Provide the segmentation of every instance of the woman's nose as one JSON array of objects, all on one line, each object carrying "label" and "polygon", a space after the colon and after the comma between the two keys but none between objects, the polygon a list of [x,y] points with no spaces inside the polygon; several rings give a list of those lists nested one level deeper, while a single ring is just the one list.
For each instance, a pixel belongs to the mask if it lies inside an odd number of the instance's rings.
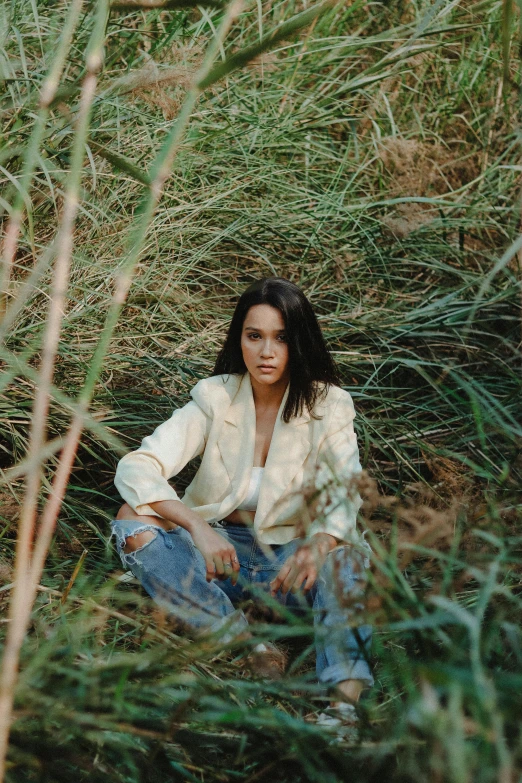
[{"label": "woman's nose", "polygon": [[274,355],[274,350],[272,342],[273,341],[265,340],[262,345],[261,356],[263,357],[267,357],[267,358]]}]

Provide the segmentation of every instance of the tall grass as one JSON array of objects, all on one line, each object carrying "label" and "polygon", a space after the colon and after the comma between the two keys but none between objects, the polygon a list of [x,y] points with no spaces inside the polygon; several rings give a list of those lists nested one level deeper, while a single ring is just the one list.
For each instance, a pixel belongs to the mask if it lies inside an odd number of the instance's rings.
[{"label": "tall grass", "polygon": [[[5,742],[11,729],[6,777],[10,780],[139,780],[202,779],[515,781],[520,760],[520,537],[520,298],[519,183],[517,17],[498,2],[299,3],[142,7],[126,4],[49,6],[18,0],[2,9],[3,134],[0,158],[4,218],[0,390],[4,598],[11,594],[4,655],[0,719]],[[352,749],[334,745],[304,717],[320,708],[321,696],[311,678],[311,618],[293,621],[289,628],[257,626],[259,634],[291,634],[294,668],[277,688],[244,676],[240,649],[221,651],[217,642],[189,642],[153,611],[137,590],[108,577],[118,565],[107,542],[108,522],[118,502],[112,479],[117,458],[184,401],[191,384],[208,373],[238,293],[256,276],[285,275],[300,284],[312,301],[355,403],[362,462],[377,483],[366,486],[363,521],[369,528],[375,556],[364,610],[377,629],[374,648],[377,685],[364,703],[364,740]],[[89,552],[73,584],[67,586],[85,548]]]}]

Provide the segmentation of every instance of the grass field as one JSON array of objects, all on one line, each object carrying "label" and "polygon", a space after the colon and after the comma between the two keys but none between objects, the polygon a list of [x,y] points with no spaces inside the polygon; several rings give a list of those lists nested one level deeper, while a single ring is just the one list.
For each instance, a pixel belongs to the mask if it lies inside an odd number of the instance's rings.
[{"label": "grass field", "polygon": [[[8,783],[215,781],[364,781],[513,783],[522,777],[522,667],[521,400],[520,79],[519,5],[493,0],[391,0],[381,3],[276,0],[199,6],[174,2],[55,3],[13,0],[0,6],[0,54],[3,130],[0,138],[1,216],[3,224],[0,342],[0,596],[4,658],[0,694],[0,757],[7,748],[4,778]],[[362,516],[374,553],[362,618],[374,623],[373,663],[376,685],[361,702],[361,742],[336,745],[308,719],[322,704],[313,676],[311,617],[255,630],[288,646],[293,664],[282,682],[269,684],[248,676],[241,663],[244,645],[221,651],[218,640],[192,641],[178,634],[136,586],[116,580],[122,569],[108,537],[110,520],[120,501],[112,481],[117,460],[186,400],[193,383],[210,373],[238,294],[254,279],[275,274],[294,280],[309,296],[357,409],[356,426],[365,473]],[[186,486],[194,466],[176,484]]]}]

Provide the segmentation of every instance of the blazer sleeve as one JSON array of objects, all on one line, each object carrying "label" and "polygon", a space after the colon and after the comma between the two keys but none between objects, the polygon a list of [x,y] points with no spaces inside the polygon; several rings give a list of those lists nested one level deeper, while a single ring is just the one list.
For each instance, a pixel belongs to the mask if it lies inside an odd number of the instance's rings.
[{"label": "blazer sleeve", "polygon": [[114,482],[121,496],[138,514],[160,516],[150,507],[150,503],[166,500],[180,500],[179,496],[167,480],[179,473],[192,458],[203,453],[206,443],[212,418],[210,407],[204,404],[204,396],[198,382],[191,393],[192,397],[196,390],[197,402],[193,399],[184,406],[174,411],[170,419],[157,427],[152,434],[144,438],[139,448],[124,456],[119,462],[117,466]]},{"label": "blazer sleeve", "polygon": [[319,499],[314,520],[309,529],[309,535],[319,532],[325,532],[347,542],[357,542],[356,523],[358,510],[362,504],[362,500],[357,489],[357,479],[362,470],[359,458],[359,451],[353,422],[356,415],[351,396],[346,392],[338,401],[333,413],[328,433],[319,450],[315,486]]}]

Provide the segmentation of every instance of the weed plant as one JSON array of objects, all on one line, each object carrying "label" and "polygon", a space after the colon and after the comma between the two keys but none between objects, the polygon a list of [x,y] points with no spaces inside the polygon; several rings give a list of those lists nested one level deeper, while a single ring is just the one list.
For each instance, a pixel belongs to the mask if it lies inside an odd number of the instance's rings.
[{"label": "weed plant", "polygon": [[[0,403],[0,597],[6,634],[0,722],[10,739],[4,777],[9,783],[215,781],[365,781],[511,783],[522,775],[521,697],[522,683],[520,487],[522,478],[520,400],[521,290],[518,8],[493,0],[311,3],[291,0],[226,5],[168,2],[54,3],[15,0],[0,7],[3,132],[0,143],[3,237]],[[268,684],[246,673],[246,642],[224,649],[218,638],[192,639],[159,613],[136,585],[121,580],[121,566],[108,539],[109,522],[120,501],[112,483],[117,459],[187,399],[190,386],[210,372],[238,295],[251,280],[275,274],[295,280],[309,297],[356,406],[356,425],[363,467],[361,523],[374,552],[361,619],[374,623],[373,666],[377,685],[361,701],[361,740],[336,744],[310,720],[325,703],[313,680],[312,617],[286,618],[285,626],[253,618],[255,638],[277,640],[289,649],[291,665],[283,681]],[[176,480],[182,490],[194,472],[194,464]]]}]

